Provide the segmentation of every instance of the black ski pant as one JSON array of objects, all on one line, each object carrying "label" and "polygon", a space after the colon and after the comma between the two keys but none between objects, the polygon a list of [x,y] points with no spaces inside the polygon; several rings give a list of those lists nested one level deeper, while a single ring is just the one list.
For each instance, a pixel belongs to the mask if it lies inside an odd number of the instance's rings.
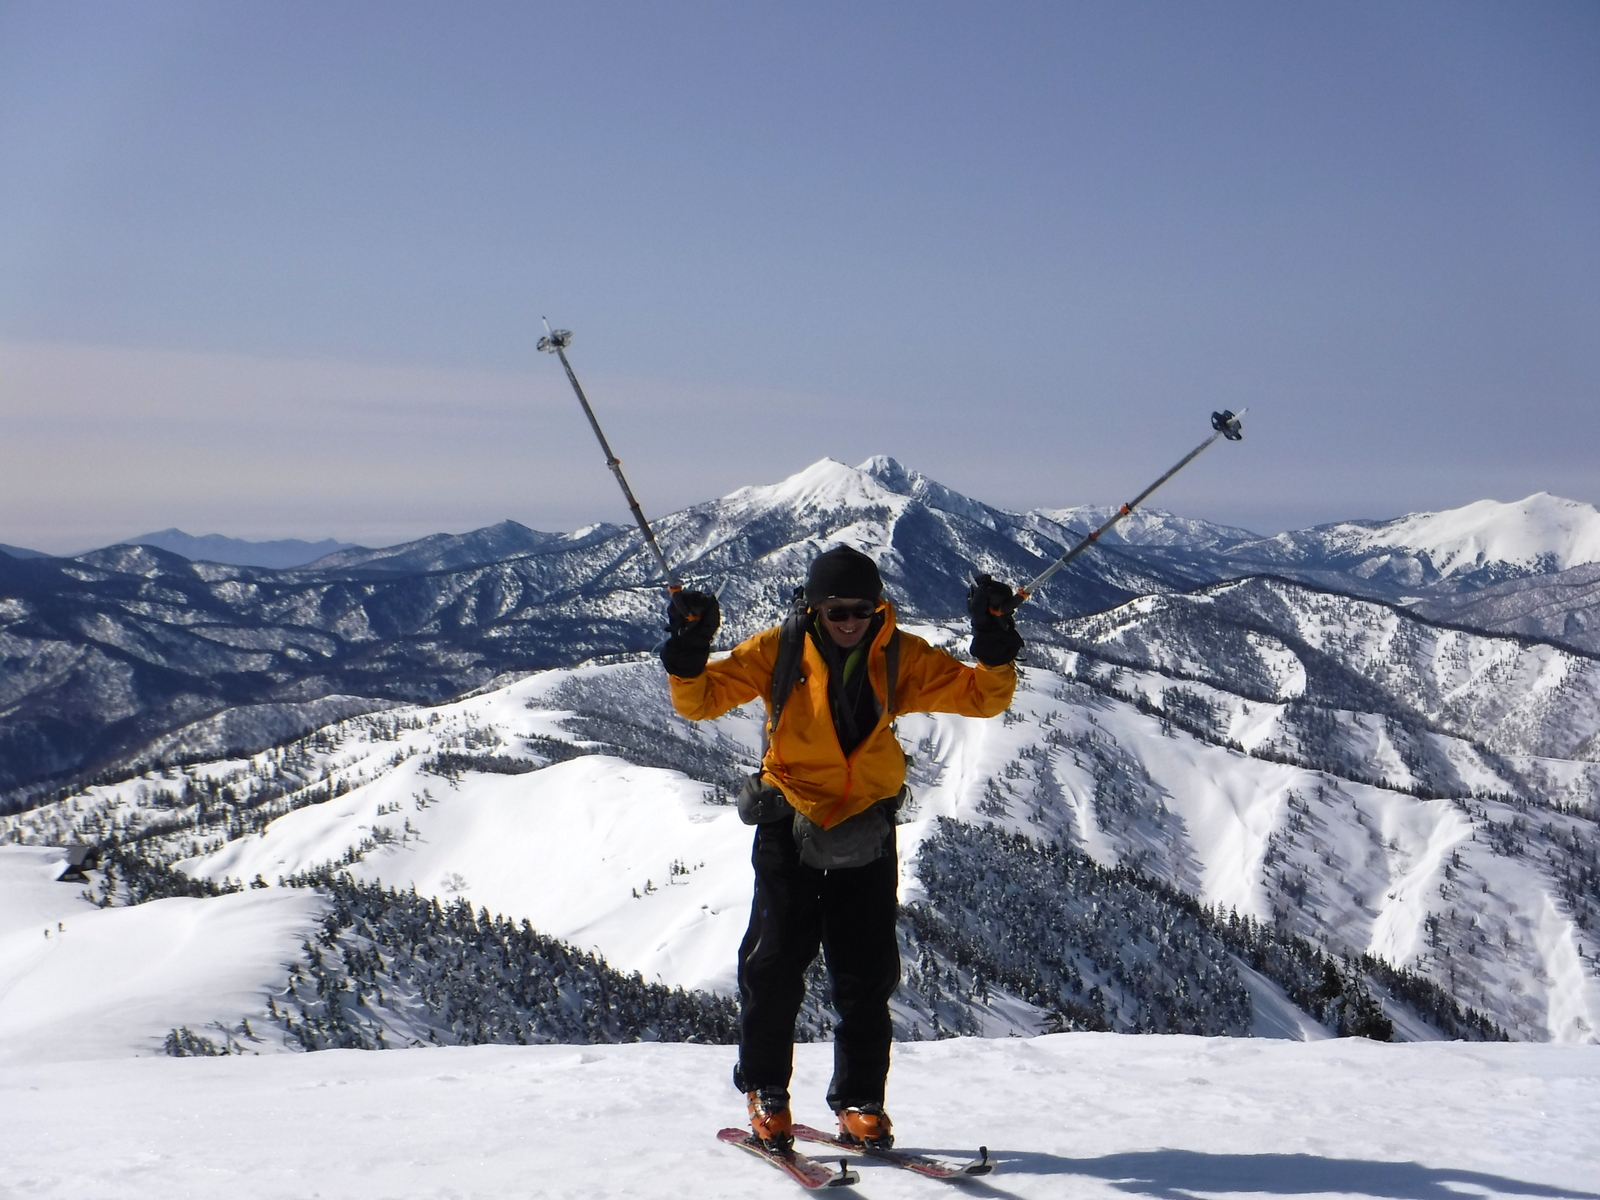
[{"label": "black ski pant", "polygon": [[741,1041],[736,1083],[743,1091],[775,1086],[787,1089],[792,1071],[795,1024],[804,994],[804,974],[821,947],[838,1019],[834,1034],[834,1072],[827,1099],[833,1109],[883,1102],[893,1033],[888,1004],[901,976],[896,933],[898,862],[891,840],[889,852],[866,866],[825,871],[801,864],[789,820],[757,825],[752,858],[756,880],[750,922],[740,949],[738,979],[741,1001]]}]

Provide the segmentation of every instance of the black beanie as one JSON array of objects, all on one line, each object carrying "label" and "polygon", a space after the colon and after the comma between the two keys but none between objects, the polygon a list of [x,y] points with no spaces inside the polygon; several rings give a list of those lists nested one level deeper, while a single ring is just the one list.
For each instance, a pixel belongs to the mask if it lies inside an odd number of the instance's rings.
[{"label": "black beanie", "polygon": [[807,605],[814,607],[831,598],[877,600],[882,594],[882,581],[877,566],[870,557],[848,546],[838,546],[819,555],[812,563],[808,575],[805,593]]}]

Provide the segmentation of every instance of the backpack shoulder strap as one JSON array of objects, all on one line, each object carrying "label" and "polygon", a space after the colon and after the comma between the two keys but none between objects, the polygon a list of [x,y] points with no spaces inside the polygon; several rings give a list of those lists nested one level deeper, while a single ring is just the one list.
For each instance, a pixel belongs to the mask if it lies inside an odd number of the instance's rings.
[{"label": "backpack shoulder strap", "polygon": [[899,663],[900,641],[900,632],[897,628],[892,634],[885,648],[886,664],[886,710],[892,720],[895,714],[895,702]]},{"label": "backpack shoulder strap", "polygon": [[802,588],[797,588],[791,611],[780,627],[779,644],[772,674],[769,704],[769,718],[764,731],[764,741],[776,730],[782,711],[800,676],[809,615],[804,603]]},{"label": "backpack shoulder strap", "polygon": [[[777,728],[784,707],[800,677],[805,642],[809,625],[809,612],[803,600],[803,589],[796,588],[792,611],[780,626],[779,645],[772,674],[768,720],[764,729],[763,752]],[[897,628],[892,634],[885,647],[886,665],[886,711],[894,717],[901,645],[900,632]]]}]

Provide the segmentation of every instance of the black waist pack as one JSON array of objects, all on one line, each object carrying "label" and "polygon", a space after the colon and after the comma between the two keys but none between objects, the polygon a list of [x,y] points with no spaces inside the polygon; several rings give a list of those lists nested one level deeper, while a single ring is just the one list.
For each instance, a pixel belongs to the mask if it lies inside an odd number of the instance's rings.
[{"label": "black waist pack", "polygon": [[903,787],[896,795],[881,801],[830,829],[825,829],[796,811],[792,821],[801,864],[815,869],[830,870],[864,866],[895,851],[895,816],[908,794]]},{"label": "black waist pack", "polygon": [[742,822],[748,825],[759,825],[796,815],[781,790],[767,783],[762,773],[757,772],[746,779],[735,799],[736,807]]}]

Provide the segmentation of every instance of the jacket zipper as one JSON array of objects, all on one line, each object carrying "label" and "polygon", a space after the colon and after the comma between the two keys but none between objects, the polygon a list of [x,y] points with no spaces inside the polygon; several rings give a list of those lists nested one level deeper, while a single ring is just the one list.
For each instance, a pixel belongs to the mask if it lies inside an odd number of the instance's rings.
[{"label": "jacket zipper", "polygon": [[[845,765],[846,769],[845,784],[839,801],[835,804],[822,824],[824,829],[831,828],[832,819],[848,801],[853,777],[853,759],[877,730],[876,723],[872,730],[850,754],[845,756]],[[876,638],[874,646],[869,647],[867,662],[862,665],[868,672],[867,684],[871,688],[871,652],[876,646]],[[880,724],[887,715],[886,696],[878,700],[886,710],[879,717]],[[885,646],[888,639],[884,639]]]}]

